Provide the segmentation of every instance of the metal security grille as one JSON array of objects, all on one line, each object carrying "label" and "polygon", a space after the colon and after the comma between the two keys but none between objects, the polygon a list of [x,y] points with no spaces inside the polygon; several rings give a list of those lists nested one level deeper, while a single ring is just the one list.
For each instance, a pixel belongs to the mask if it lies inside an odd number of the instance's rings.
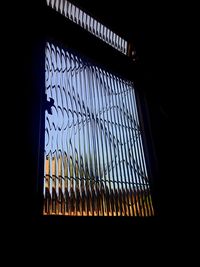
[{"label": "metal security grille", "polygon": [[116,49],[126,55],[128,54],[128,42],[116,34],[108,28],[80,9],[68,1],[66,0],[46,0],[47,5],[51,7],[61,14],[91,33]]},{"label": "metal security grille", "polygon": [[45,110],[45,140],[44,207],[43,214],[48,214],[84,216],[150,216],[154,215],[142,142],[133,83],[110,73],[86,61],[72,53],[47,42],[46,47],[46,86],[47,100],[53,99],[54,103],[50,112]]}]

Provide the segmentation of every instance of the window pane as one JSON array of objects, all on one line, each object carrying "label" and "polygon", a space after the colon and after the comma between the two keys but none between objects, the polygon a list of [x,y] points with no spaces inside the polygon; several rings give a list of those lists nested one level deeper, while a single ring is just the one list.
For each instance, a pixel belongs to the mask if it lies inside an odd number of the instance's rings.
[{"label": "window pane", "polygon": [[154,215],[150,193],[147,169],[141,135],[141,131],[137,109],[134,88],[132,82],[120,78],[86,61],[69,51],[61,49],[47,42],[46,49],[46,59],[45,70],[47,99],[54,102],[50,112],[45,110],[45,120],[44,191],[44,214],[55,214],[75,216],[150,216]]}]

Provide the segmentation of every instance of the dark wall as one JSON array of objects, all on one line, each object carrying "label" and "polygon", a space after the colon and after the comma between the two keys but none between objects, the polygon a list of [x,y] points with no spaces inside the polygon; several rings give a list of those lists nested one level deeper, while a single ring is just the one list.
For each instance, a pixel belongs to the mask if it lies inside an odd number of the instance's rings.
[{"label": "dark wall", "polygon": [[[158,217],[154,220],[138,220],[134,222],[130,220],[109,221],[84,219],[81,229],[79,220],[73,219],[58,221],[54,218],[50,223],[45,221],[36,222],[37,212],[37,194],[35,184],[37,173],[37,169],[35,165],[37,161],[39,142],[39,127],[38,123],[39,117],[40,82],[44,79],[43,74],[43,60],[37,58],[37,53],[42,54],[42,50],[45,20],[42,3],[21,3],[18,14],[15,14],[16,20],[12,22],[16,29],[15,36],[13,40],[15,49],[15,87],[13,91],[13,101],[14,127],[16,134],[14,143],[16,147],[15,161],[13,165],[15,172],[13,183],[14,208],[11,223],[14,219],[16,225],[28,226],[31,231],[36,229],[45,232],[52,231],[52,229],[64,229],[66,224],[77,234],[84,233],[85,239],[88,233],[96,233],[97,228],[101,234],[105,231],[114,237],[117,230],[121,237],[139,235],[138,229],[145,234],[153,236],[161,228],[166,220],[170,221],[172,214],[175,215],[176,211],[172,186],[173,173],[172,169],[171,154],[173,148],[171,142],[172,128],[170,115],[170,110],[173,104],[172,97],[174,87],[170,84],[171,78],[168,69],[171,65],[172,56],[169,52],[170,42],[168,28],[168,17],[165,13],[169,7],[157,6],[150,4],[146,5],[140,1],[123,1],[123,5],[115,1],[74,1],[100,19],[108,26],[135,45],[136,55],[136,63],[132,69],[136,71],[137,75],[133,74],[135,76],[137,89],[145,94],[147,105],[149,109],[149,120],[152,134],[147,138],[153,142],[151,150],[154,156],[154,196]],[[48,24],[53,27],[53,22],[49,20]]]}]

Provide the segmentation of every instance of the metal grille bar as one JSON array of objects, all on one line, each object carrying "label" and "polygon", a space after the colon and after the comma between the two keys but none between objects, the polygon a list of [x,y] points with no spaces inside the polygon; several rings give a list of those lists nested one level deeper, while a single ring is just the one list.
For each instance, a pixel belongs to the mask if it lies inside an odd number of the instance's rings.
[{"label": "metal grille bar", "polygon": [[46,47],[46,67],[45,71],[46,83],[46,94],[48,100],[53,99],[54,103],[51,109],[51,114],[46,109],[45,114],[45,142],[44,173],[44,215],[92,216],[153,216],[154,214],[142,141],[133,83],[118,77],[68,51],[62,49],[47,42]]},{"label": "metal grille bar", "polygon": [[113,47],[119,51],[126,55],[128,55],[128,42],[103,25],[95,19],[68,1],[66,0],[46,0],[47,5],[49,6],[72,21],[91,33],[100,39]]}]

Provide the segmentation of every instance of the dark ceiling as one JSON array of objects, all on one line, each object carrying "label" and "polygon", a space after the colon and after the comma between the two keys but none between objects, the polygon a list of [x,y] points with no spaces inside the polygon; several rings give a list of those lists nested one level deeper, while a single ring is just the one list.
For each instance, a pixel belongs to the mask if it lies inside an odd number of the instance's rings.
[{"label": "dark ceiling", "polygon": [[160,53],[164,54],[162,50],[166,48],[167,46],[169,30],[171,24],[173,20],[173,14],[175,14],[175,8],[172,6],[164,4],[156,4],[151,1],[133,1],[127,0],[121,1],[117,1],[109,0],[111,1],[101,0],[94,1],[90,0],[71,0],[76,4],[87,11],[88,11],[94,16],[98,18],[106,25],[122,36],[126,39],[131,41],[135,44],[137,52],[141,58],[145,60],[145,64],[149,61],[156,60],[160,57]]}]

